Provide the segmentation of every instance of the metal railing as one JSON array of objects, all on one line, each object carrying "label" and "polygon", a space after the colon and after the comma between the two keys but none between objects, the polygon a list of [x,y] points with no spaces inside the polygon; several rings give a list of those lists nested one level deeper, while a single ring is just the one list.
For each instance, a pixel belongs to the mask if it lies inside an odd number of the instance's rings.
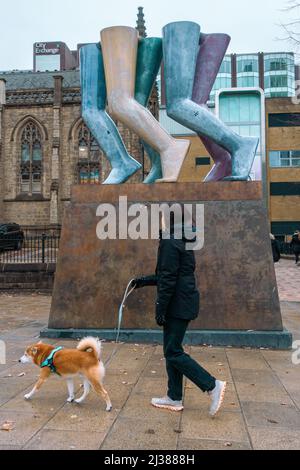
[{"label": "metal railing", "polygon": [[280,247],[280,253],[284,255],[294,255],[294,252],[292,246],[291,247],[290,243],[279,241]]},{"label": "metal railing", "polygon": [[[57,261],[60,237],[58,236],[42,234],[37,236],[26,236],[21,244],[19,239],[15,240],[11,239],[7,240],[0,239],[0,263],[17,264],[56,263]],[[19,249],[16,249],[17,245]]]}]

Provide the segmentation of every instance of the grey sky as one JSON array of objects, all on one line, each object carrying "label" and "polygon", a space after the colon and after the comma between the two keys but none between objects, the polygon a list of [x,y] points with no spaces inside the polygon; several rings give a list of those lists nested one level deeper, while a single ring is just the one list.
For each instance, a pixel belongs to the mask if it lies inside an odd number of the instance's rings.
[{"label": "grey sky", "polygon": [[160,0],[19,0],[1,0],[1,17],[0,70],[23,69],[32,69],[32,46],[34,42],[47,41],[62,41],[67,43],[70,48],[76,48],[77,43],[88,42],[95,42],[99,40],[99,31],[105,27],[115,25],[135,25],[137,9],[139,5],[144,6],[148,35],[161,35],[161,28],[168,22],[180,20],[188,20],[200,23],[204,32],[228,32],[232,37],[230,52],[284,51],[293,49],[289,44],[276,40],[282,33],[278,23],[290,18],[281,11],[287,0],[174,0],[170,1]]}]

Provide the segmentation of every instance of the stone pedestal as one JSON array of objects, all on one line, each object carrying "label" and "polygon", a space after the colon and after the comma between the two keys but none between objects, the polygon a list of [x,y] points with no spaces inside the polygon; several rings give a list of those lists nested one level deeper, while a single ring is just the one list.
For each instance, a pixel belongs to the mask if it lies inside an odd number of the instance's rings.
[{"label": "stone pedestal", "polygon": [[[99,240],[96,235],[96,229],[99,219],[96,215],[98,204],[111,203],[118,209],[120,196],[127,196],[128,204],[141,203],[148,206],[152,203],[203,203],[205,212],[205,241],[203,250],[195,252],[197,265],[197,280],[201,296],[201,311],[198,319],[190,324],[190,334],[186,337],[190,343],[241,346],[259,346],[279,348],[291,347],[291,336],[283,328],[270,240],[267,215],[262,199],[262,185],[257,182],[200,183],[159,184],[147,186],[140,184],[131,184],[116,186],[73,186],[72,200],[66,211],[63,227],[49,325],[42,335],[56,337],[77,337],[88,334],[95,334],[101,338],[114,339],[119,307],[125,289],[129,280],[135,277],[155,273],[158,240]],[[155,288],[146,288],[134,292],[128,300],[124,312],[122,339],[133,341],[162,341],[161,331],[157,329],[154,319]]]}]

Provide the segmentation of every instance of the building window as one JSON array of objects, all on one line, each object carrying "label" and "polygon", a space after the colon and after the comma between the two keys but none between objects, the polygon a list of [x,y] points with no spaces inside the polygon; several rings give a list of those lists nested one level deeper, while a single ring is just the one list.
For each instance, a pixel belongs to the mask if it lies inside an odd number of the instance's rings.
[{"label": "building window", "polygon": [[225,56],[222,63],[217,77],[210,95],[210,101],[213,102],[215,101],[215,96],[217,91],[224,88],[231,88],[232,83],[231,72],[232,71],[231,56]]},{"label": "building window", "polygon": [[28,121],[24,128],[21,135],[21,155],[20,178],[20,187],[21,193],[25,193],[30,195],[41,193],[42,189],[42,140],[40,131],[38,127],[33,121]]},{"label": "building window", "polygon": [[275,53],[271,54],[265,54],[265,91],[266,97],[287,97],[295,95],[295,61],[293,53]]},{"label": "building window", "polygon": [[270,167],[276,168],[287,167],[300,167],[300,150],[293,150],[291,151],[270,151],[269,157],[270,163]]},{"label": "building window", "polygon": [[237,87],[255,87],[259,86],[259,64],[258,55],[241,55],[237,57]]},{"label": "building window", "polygon": [[101,151],[95,139],[87,127],[83,122],[79,128],[78,135],[78,152],[77,175],[77,179],[80,184],[100,184],[101,182],[100,160],[101,156]]},{"label": "building window", "polygon": [[299,127],[300,125],[300,113],[276,113],[272,114],[269,114],[269,127]]}]

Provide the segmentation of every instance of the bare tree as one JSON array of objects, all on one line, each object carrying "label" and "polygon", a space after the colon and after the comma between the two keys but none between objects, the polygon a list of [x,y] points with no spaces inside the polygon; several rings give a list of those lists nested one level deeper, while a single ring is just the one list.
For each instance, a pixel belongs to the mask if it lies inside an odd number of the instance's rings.
[{"label": "bare tree", "polygon": [[300,0],[286,0],[286,6],[283,10],[284,13],[289,14],[290,17],[288,23],[282,23],[281,25],[284,31],[285,36],[281,39],[288,42],[293,45],[298,53],[300,46]]}]

